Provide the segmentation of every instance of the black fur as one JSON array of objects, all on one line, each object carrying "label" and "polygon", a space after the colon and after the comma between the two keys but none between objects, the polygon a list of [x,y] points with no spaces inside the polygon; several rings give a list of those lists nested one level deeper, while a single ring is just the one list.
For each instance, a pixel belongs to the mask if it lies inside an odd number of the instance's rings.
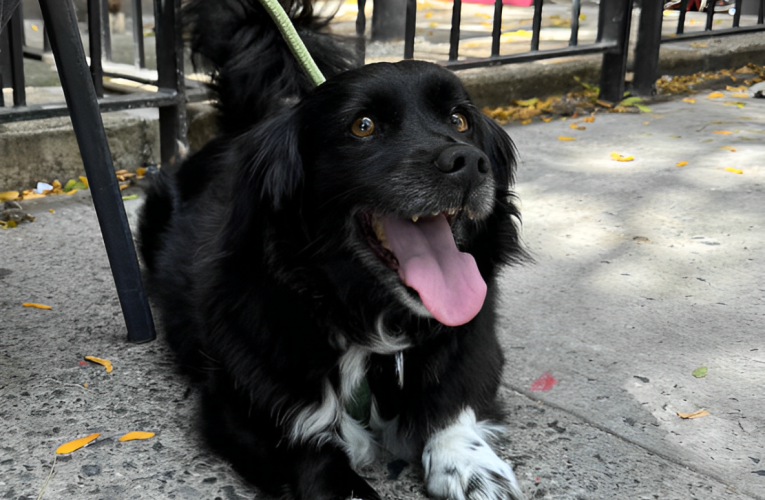
[{"label": "black fur", "polygon": [[[306,6],[290,7],[328,81],[314,90],[257,2],[194,0],[186,10],[192,28],[192,47],[213,65],[224,134],[187,159],[176,174],[162,173],[148,192],[140,223],[140,248],[151,294],[160,312],[169,339],[184,365],[204,379],[204,415],[209,442],[232,461],[240,472],[266,490],[298,499],[380,498],[351,467],[337,420],[328,425],[329,438],[290,438],[292,417],[325,401],[327,386],[337,393],[341,385],[340,358],[353,346],[369,346],[366,376],[382,418],[399,417],[399,435],[418,453],[431,433],[447,424],[467,405],[483,416],[494,415],[503,359],[495,333],[496,277],[500,268],[523,257],[516,222],[519,216],[509,189],[513,179],[514,149],[507,135],[474,107],[456,75],[435,65],[416,61],[376,64],[353,69],[353,57],[336,46],[337,40],[311,31],[317,24]],[[416,312],[401,300],[402,290],[414,301],[417,293],[405,290],[396,273],[369,248],[371,213],[408,217],[442,211],[457,206],[471,208],[475,221],[462,211],[451,222],[459,248],[473,255],[489,291],[481,313],[464,325],[449,327]],[[443,149],[461,144],[468,157],[489,161],[485,172],[443,172],[435,166]],[[393,354],[374,348],[380,324],[390,337],[407,339],[403,389],[397,381]],[[353,122],[364,115],[375,120],[374,134],[361,138],[350,133]],[[452,114],[462,113],[470,126],[463,133],[455,129]]]}]

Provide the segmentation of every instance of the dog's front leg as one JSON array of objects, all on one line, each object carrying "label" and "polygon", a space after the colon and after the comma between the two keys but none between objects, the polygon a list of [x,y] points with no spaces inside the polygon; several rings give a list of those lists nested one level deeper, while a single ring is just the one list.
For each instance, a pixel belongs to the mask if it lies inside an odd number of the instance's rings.
[{"label": "dog's front leg", "polygon": [[216,372],[214,382],[205,393],[204,406],[206,433],[209,443],[230,460],[239,473],[269,493],[296,500],[380,500],[379,495],[353,470],[350,459],[339,437],[344,434],[344,414],[333,415],[334,411],[342,411],[331,398],[335,396],[327,382],[325,397],[314,404],[288,407],[287,415],[279,416],[268,402],[251,400],[236,389],[230,378],[223,373]]},{"label": "dog's front leg", "polygon": [[473,325],[444,333],[423,344],[404,351],[397,363],[396,356],[374,356],[370,382],[375,399],[372,424],[381,435],[383,445],[392,452],[411,461],[422,459],[427,490],[432,497],[451,500],[522,500],[524,496],[510,465],[497,456],[491,445],[501,428],[479,419],[497,416],[496,394],[501,378],[503,358],[489,321],[481,325],[480,317]]}]

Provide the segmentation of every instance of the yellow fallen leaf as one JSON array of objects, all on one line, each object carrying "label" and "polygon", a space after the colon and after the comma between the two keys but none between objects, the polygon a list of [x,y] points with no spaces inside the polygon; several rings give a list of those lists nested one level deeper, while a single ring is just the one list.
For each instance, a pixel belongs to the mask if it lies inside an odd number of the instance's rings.
[{"label": "yellow fallen leaf", "polygon": [[54,212],[55,214],[55,210],[53,209],[49,209],[49,212],[53,214]]},{"label": "yellow fallen leaf", "polygon": [[693,104],[697,101],[695,99],[691,98],[686,98],[682,99],[682,101],[688,103]]},{"label": "yellow fallen leaf", "polygon": [[737,86],[739,87],[729,86],[730,85],[726,86],[726,90],[731,91],[738,92],[742,92],[746,91],[746,87],[744,86]]},{"label": "yellow fallen leaf", "polygon": [[610,156],[612,160],[617,161],[623,162],[632,161],[634,160],[634,156],[624,156],[618,153],[614,152],[612,152]]},{"label": "yellow fallen leaf", "polygon": [[678,416],[684,419],[691,419],[698,418],[706,416],[711,414],[709,412],[703,409],[692,413],[686,413],[676,412]]},{"label": "yellow fallen leaf", "polygon": [[750,94],[738,92],[736,93],[731,94],[732,97],[741,98],[748,98]]},{"label": "yellow fallen leaf", "polygon": [[107,373],[110,373],[113,369],[111,362],[108,360],[99,358],[92,356],[85,356],[84,359],[101,365],[105,367]]},{"label": "yellow fallen leaf", "polygon": [[41,309],[48,310],[52,310],[51,306],[37,303],[32,303],[26,302],[21,304],[23,305],[21,306],[28,307]]},{"label": "yellow fallen leaf", "polygon": [[573,137],[565,136],[558,136],[558,140],[561,141],[573,141],[577,140]]},{"label": "yellow fallen leaf", "polygon": [[530,119],[525,119],[527,120],[523,120],[519,123],[522,125],[527,125],[531,123],[533,121]]},{"label": "yellow fallen leaf", "polygon": [[731,167],[726,167],[725,170],[729,172],[738,174],[742,174],[744,173],[743,170],[738,169]]},{"label": "yellow fallen leaf", "polygon": [[433,12],[431,11],[425,13],[425,18],[432,18],[433,16]]},{"label": "yellow fallen leaf", "polygon": [[728,150],[732,152],[736,152],[736,149],[734,147],[730,146],[721,146],[720,149],[723,149]]},{"label": "yellow fallen leaf", "polygon": [[729,135],[733,133],[731,131],[723,130],[715,130],[717,131],[713,131],[713,133],[723,135]]},{"label": "yellow fallen leaf", "polygon": [[575,123],[568,126],[572,129],[577,130],[586,130],[586,128],[585,126],[581,126]]},{"label": "yellow fallen leaf", "polygon": [[438,23],[434,22],[430,22],[429,25],[429,27],[434,28],[438,26]]},{"label": "yellow fallen leaf", "polygon": [[89,386],[89,385],[86,381],[84,384],[83,382],[83,387],[88,388]]},{"label": "yellow fallen leaf", "polygon": [[648,125],[651,123],[648,121],[644,122],[643,121],[643,125]]},{"label": "yellow fallen leaf", "polygon": [[95,433],[88,436],[65,443],[59,446],[56,450],[56,454],[65,454],[70,453],[83,447],[93,441],[100,436],[100,433]]},{"label": "yellow fallen leaf", "polygon": [[2,202],[14,200],[18,198],[20,194],[18,191],[7,191],[3,192],[0,192],[0,202]]},{"label": "yellow fallen leaf", "polygon": [[676,167],[682,167],[688,164],[688,161],[681,161],[676,164]]},{"label": "yellow fallen leaf", "polygon": [[551,116],[547,117],[541,117],[542,121],[546,123],[549,123],[554,118]]},{"label": "yellow fallen leaf", "polygon": [[141,177],[144,176],[147,170],[146,168],[140,167],[136,169],[136,172],[137,176]]},{"label": "yellow fallen leaf", "polygon": [[595,116],[588,116],[590,117],[586,117],[582,118],[583,121],[589,123],[593,123],[595,120]]},{"label": "yellow fallen leaf", "polygon": [[82,182],[86,189],[90,188],[89,187],[89,184],[87,179],[86,176],[79,176],[79,180]]},{"label": "yellow fallen leaf", "polygon": [[148,439],[156,435],[152,432],[136,431],[132,431],[120,437],[119,440],[121,442],[127,441],[136,440]]},{"label": "yellow fallen leaf", "polygon": [[721,92],[713,92],[708,95],[708,98],[712,99],[717,98],[721,98],[726,96]]}]

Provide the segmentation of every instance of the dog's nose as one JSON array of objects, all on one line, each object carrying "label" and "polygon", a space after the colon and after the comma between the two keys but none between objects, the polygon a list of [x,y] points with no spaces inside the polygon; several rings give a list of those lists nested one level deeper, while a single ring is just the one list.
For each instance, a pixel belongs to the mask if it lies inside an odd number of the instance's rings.
[{"label": "dog's nose", "polygon": [[489,170],[489,158],[481,151],[473,146],[463,145],[461,144],[448,147],[441,152],[436,160],[436,165],[439,170],[444,173],[455,173],[463,171],[469,175],[480,174],[486,174]]}]

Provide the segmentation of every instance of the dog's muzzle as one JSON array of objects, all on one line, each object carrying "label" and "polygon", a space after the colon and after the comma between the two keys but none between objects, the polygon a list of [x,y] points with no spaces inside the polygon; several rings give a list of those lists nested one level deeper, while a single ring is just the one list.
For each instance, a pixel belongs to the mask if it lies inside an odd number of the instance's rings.
[{"label": "dog's muzzle", "polygon": [[438,156],[435,163],[438,170],[446,174],[462,176],[466,180],[480,177],[489,172],[490,162],[488,157],[480,150],[472,146],[461,144],[446,147]]}]

